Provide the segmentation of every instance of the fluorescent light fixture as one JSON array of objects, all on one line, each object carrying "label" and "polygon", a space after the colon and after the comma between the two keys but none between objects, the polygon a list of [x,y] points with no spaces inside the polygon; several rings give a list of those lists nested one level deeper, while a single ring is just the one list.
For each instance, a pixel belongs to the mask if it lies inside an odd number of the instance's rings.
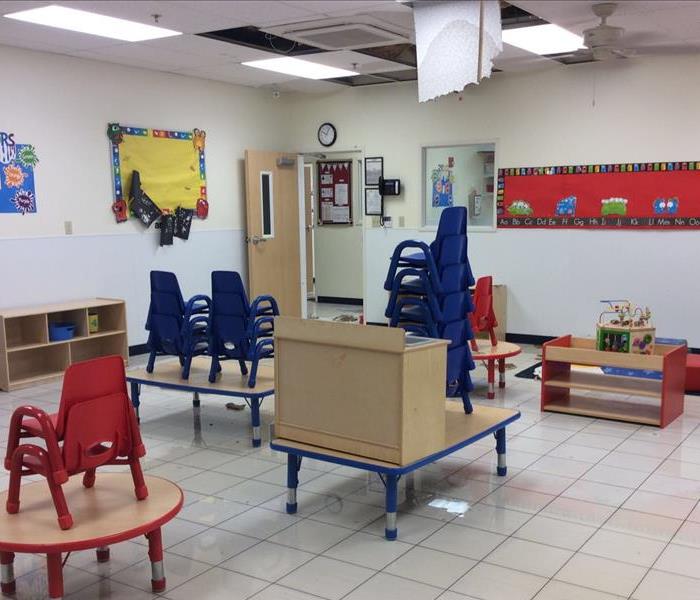
[{"label": "fluorescent light fixture", "polygon": [[130,42],[136,42],[180,35],[181,32],[136,22],[56,5],[51,5],[43,7],[3,15],[8,18],[36,24]]},{"label": "fluorescent light fixture", "polygon": [[317,80],[324,79],[357,75],[357,72],[347,70],[329,66],[305,60],[289,57],[276,58],[250,61],[241,63],[245,66],[252,67],[285,74],[295,76]]},{"label": "fluorescent light fixture", "polygon": [[559,26],[552,24],[539,25],[509,29],[503,29],[502,34],[502,39],[504,43],[514,46],[539,55],[546,55],[570,52],[583,48],[583,38]]}]

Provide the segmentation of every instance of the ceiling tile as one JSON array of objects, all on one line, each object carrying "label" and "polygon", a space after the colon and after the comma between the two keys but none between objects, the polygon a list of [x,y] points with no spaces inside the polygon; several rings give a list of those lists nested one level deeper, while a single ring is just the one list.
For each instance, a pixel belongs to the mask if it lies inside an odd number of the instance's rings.
[{"label": "ceiling tile", "polygon": [[146,45],[170,51],[187,53],[208,58],[213,61],[222,62],[221,57],[230,62],[238,62],[277,57],[277,54],[223,41],[216,40],[195,35],[184,35],[175,37],[167,38],[145,42]]},{"label": "ceiling tile", "polygon": [[129,43],[96,50],[91,50],[73,53],[74,56],[134,66],[140,66],[144,64],[170,69],[179,69],[203,67],[230,62],[230,59],[220,56],[206,57],[199,55],[181,52],[176,52],[172,50],[154,46],[144,43]]},{"label": "ceiling tile", "polygon": [[322,94],[335,93],[348,88],[344,85],[321,80],[298,79],[275,84],[274,88],[282,92],[317,94]]},{"label": "ceiling tile", "polygon": [[[299,21],[314,18],[314,12],[279,1],[263,1],[247,0],[223,1],[202,0],[195,2],[186,2],[196,6],[197,10],[201,10],[213,15],[220,15],[226,18],[234,19],[248,25],[254,25],[258,26]],[[215,29],[222,29],[225,27],[219,27]]]},{"label": "ceiling tile", "polygon": [[291,76],[249,67],[234,63],[230,63],[215,66],[191,68],[177,70],[176,72],[180,74],[203,78],[256,87],[293,80]]},{"label": "ceiling tile", "polygon": [[377,58],[353,51],[347,50],[343,51],[327,52],[301,57],[305,60],[330,66],[352,70],[362,74],[376,73],[404,69],[405,65]]}]

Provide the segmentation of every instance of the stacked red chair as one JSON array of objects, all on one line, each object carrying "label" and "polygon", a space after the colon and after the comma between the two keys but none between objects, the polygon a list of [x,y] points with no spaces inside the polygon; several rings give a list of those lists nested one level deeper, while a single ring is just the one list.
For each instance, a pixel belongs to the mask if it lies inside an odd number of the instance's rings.
[{"label": "stacked red chair", "polygon": [[[37,407],[23,406],[16,409],[11,417],[5,467],[11,473],[6,507],[9,514],[16,513],[20,510],[21,477],[36,475],[45,476],[58,516],[60,529],[68,529],[74,524],[61,486],[73,475],[83,474],[83,484],[87,489],[96,484],[96,468],[106,465],[129,465],[134,483],[135,494],[138,500],[146,499],[148,493],[139,460],[145,453],[135,414],[127,393],[124,364],[120,356],[108,356],[71,365],[65,372],[59,409],[56,414],[49,414]],[[33,441],[43,441],[43,447]],[[33,437],[32,444],[25,440]]]}]

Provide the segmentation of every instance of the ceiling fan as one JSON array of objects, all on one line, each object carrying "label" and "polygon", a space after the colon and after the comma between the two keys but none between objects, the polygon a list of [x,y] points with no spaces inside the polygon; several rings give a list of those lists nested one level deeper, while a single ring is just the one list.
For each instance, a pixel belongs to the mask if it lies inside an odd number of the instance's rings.
[{"label": "ceiling fan", "polygon": [[642,55],[661,55],[680,54],[689,52],[696,48],[680,45],[664,45],[650,44],[653,40],[653,34],[643,33],[625,34],[625,28],[607,24],[607,19],[613,15],[618,7],[617,3],[612,2],[597,3],[591,7],[594,14],[602,20],[599,24],[583,31],[584,43],[585,48],[578,50],[572,54],[568,62],[574,62],[606,61],[613,59],[624,59]]}]

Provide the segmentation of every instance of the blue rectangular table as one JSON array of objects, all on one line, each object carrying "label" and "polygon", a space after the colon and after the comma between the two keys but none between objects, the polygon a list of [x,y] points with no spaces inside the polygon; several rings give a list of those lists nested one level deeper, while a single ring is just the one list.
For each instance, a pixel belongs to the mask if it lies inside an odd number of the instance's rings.
[{"label": "blue rectangular table", "polygon": [[210,362],[209,357],[195,357],[192,362],[189,380],[181,379],[181,369],[178,360],[165,360],[157,361],[153,373],[149,373],[144,369],[128,371],[126,379],[130,382],[132,403],[138,415],[139,411],[141,386],[152,386],[166,389],[179,390],[193,393],[193,406],[199,406],[199,393],[243,399],[251,409],[252,445],[258,448],[261,444],[260,407],[264,398],[274,393],[274,368],[270,365],[260,364],[254,388],[247,386],[247,376],[241,376],[237,361],[225,361],[221,363],[222,371],[216,382],[210,384],[208,377]]},{"label": "blue rectangular table", "polygon": [[385,538],[391,540],[397,539],[397,518],[398,481],[400,477],[449,455],[489,435],[494,435],[497,455],[497,475],[506,476],[506,426],[520,418],[520,412],[515,410],[478,405],[474,405],[474,412],[468,416],[464,414],[461,402],[446,400],[446,425],[445,448],[406,465],[398,465],[281,438],[273,439],[270,444],[272,449],[288,454],[287,473],[288,497],[286,507],[287,513],[294,514],[297,509],[297,497],[298,477],[303,457],[305,457],[377,473],[382,477],[386,490],[386,515]]}]

